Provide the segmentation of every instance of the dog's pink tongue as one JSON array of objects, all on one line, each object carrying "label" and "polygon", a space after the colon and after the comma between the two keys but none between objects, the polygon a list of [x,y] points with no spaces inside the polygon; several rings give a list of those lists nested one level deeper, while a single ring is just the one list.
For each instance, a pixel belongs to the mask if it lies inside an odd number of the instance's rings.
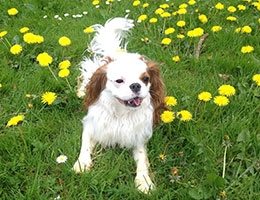
[{"label": "dog's pink tongue", "polygon": [[134,98],[133,101],[136,106],[139,106],[141,103],[141,99],[139,98]]}]

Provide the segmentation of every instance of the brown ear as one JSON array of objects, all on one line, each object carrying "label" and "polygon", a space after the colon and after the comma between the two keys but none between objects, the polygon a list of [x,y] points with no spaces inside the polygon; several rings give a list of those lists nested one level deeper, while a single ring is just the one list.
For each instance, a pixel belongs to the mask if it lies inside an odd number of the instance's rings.
[{"label": "brown ear", "polygon": [[164,99],[166,94],[165,86],[160,75],[160,71],[157,63],[151,62],[152,61],[148,61],[146,62],[147,66],[147,71],[150,76],[150,80],[151,84],[150,91],[152,104],[154,109],[153,120],[154,125],[155,125],[159,124],[160,120],[160,116],[162,111],[167,109]]},{"label": "brown ear", "polygon": [[89,106],[96,102],[98,99],[101,93],[105,87],[107,79],[106,74],[106,65],[101,67],[94,73],[86,87],[86,93],[84,101],[84,106],[85,110],[88,110]]}]

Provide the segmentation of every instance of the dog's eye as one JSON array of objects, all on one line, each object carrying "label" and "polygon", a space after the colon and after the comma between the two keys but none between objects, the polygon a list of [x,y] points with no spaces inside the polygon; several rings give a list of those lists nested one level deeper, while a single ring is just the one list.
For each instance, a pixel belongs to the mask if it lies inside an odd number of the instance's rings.
[{"label": "dog's eye", "polygon": [[149,79],[149,77],[148,76],[144,76],[142,79],[142,80],[144,83],[148,83]]},{"label": "dog's eye", "polygon": [[119,83],[122,83],[125,81],[123,79],[118,79],[114,82],[121,84]]}]

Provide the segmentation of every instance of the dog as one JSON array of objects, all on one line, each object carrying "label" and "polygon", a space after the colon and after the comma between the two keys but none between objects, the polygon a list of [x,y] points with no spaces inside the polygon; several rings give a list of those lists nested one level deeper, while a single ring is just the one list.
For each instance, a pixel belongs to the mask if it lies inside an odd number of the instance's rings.
[{"label": "dog", "polygon": [[80,64],[81,76],[77,94],[80,98],[84,96],[84,106],[87,111],[87,115],[82,119],[83,125],[82,143],[79,156],[72,169],[77,173],[79,173],[90,170],[92,163],[91,154],[94,147],[97,143],[105,147],[111,147],[118,146],[124,148],[128,148],[133,150],[133,156],[136,163],[136,170],[135,185],[142,193],[147,193],[155,188],[155,187],[149,175],[149,163],[147,155],[146,146],[147,142],[152,136],[153,126],[160,122],[160,114],[165,108],[165,104],[164,100],[165,94],[165,87],[159,69],[158,64],[137,53],[130,53],[126,51],[127,44],[126,40],[130,31],[134,26],[133,20],[125,18],[114,18],[107,21],[104,26],[98,24],[92,26],[95,31],[94,37],[90,43],[88,51],[93,55],[84,59]]}]

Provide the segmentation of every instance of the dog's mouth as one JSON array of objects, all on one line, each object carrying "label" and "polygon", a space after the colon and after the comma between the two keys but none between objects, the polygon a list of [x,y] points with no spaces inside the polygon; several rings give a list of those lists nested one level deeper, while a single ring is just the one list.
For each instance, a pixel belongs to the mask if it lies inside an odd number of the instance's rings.
[{"label": "dog's mouth", "polygon": [[143,99],[139,97],[137,97],[127,100],[122,100],[118,98],[117,98],[120,103],[126,106],[133,107],[139,107],[141,104]]}]

